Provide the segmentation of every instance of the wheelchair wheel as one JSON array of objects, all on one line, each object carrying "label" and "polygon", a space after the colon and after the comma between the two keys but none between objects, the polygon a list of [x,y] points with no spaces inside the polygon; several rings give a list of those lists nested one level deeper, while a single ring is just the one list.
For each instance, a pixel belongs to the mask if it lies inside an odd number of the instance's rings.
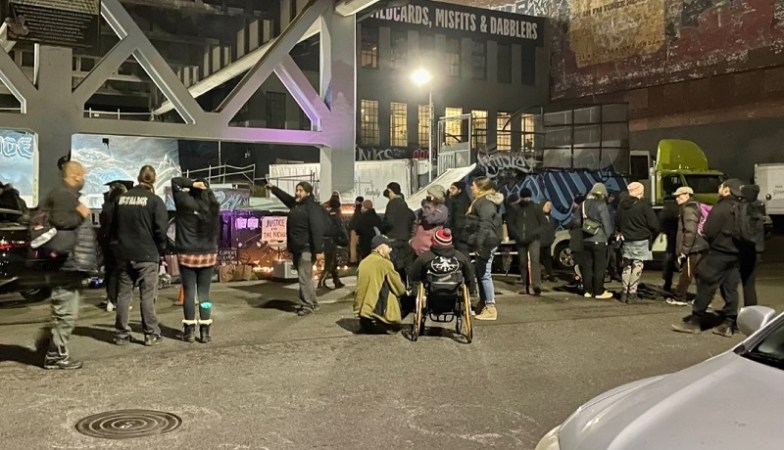
[{"label": "wheelchair wheel", "polygon": [[[471,320],[471,303],[470,298],[467,287],[463,286],[463,319],[459,322],[464,322],[461,324],[464,329],[462,334],[466,337],[466,343],[471,343],[473,338],[473,332]],[[458,334],[462,332],[458,330]]]},{"label": "wheelchair wheel", "polygon": [[412,327],[412,340],[416,342],[420,334],[424,334],[425,322],[425,318],[424,311],[426,298],[424,292],[424,285],[420,283],[416,299],[415,312]]}]

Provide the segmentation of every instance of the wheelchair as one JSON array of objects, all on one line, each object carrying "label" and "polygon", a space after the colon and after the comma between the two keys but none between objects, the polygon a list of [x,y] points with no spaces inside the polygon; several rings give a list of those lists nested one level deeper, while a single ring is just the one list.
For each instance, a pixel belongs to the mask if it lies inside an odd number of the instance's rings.
[{"label": "wheelchair", "polygon": [[461,272],[456,272],[441,274],[428,271],[423,281],[418,286],[413,326],[411,337],[412,341],[417,341],[418,337],[424,333],[427,318],[434,322],[441,323],[448,323],[455,322],[455,332],[463,337],[466,343],[472,343],[473,333],[471,321],[471,306],[469,293]]}]

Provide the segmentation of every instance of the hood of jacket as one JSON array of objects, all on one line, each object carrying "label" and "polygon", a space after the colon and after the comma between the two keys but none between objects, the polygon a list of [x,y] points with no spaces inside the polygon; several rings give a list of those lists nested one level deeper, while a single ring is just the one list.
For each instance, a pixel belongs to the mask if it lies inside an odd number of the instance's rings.
[{"label": "hood of jacket", "polygon": [[640,199],[631,196],[626,192],[624,192],[619,195],[618,208],[621,209],[628,210],[632,208],[639,203],[640,203]]},{"label": "hood of jacket", "polygon": [[489,201],[493,203],[497,206],[499,206],[503,203],[504,199],[504,195],[503,194],[498,192],[494,192],[485,196]]}]

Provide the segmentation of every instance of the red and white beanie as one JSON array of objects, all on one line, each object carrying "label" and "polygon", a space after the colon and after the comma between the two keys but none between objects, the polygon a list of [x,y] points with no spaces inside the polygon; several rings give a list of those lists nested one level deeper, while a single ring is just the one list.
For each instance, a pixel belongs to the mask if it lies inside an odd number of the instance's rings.
[{"label": "red and white beanie", "polygon": [[432,240],[432,245],[437,246],[443,247],[452,245],[452,234],[450,229],[446,228],[438,228],[433,235]]}]

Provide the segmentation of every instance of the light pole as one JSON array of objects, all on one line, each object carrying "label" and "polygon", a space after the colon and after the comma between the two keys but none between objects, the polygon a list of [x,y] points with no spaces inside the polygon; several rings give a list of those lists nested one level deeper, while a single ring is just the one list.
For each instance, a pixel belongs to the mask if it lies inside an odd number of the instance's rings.
[{"label": "light pole", "polygon": [[430,83],[432,79],[432,75],[427,69],[419,68],[411,74],[411,79],[417,86],[421,87],[428,85],[428,156],[428,183],[432,182],[433,142],[433,134],[434,108],[432,96],[432,87]]}]

